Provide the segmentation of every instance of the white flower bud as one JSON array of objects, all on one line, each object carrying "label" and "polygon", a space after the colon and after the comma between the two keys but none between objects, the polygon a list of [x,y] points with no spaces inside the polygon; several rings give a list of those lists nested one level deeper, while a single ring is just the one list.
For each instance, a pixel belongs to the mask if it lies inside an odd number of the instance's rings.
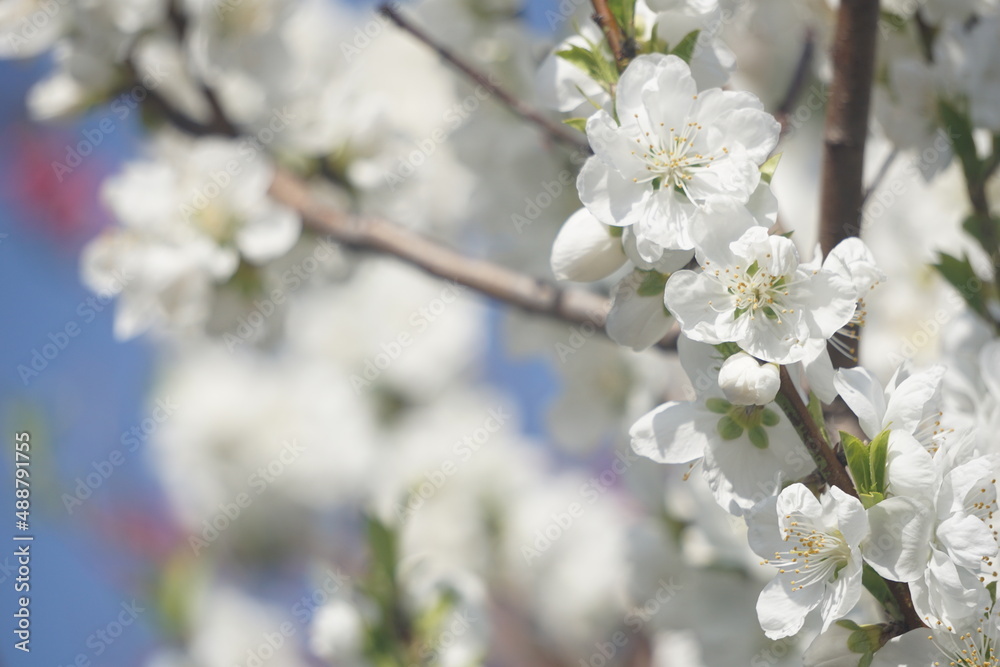
[{"label": "white flower bud", "polygon": [[332,660],[340,660],[347,664],[355,657],[360,655],[364,639],[364,621],[358,610],[345,599],[333,599],[319,609],[311,627],[310,645],[313,652],[320,657]]},{"label": "white flower bud", "polygon": [[551,267],[557,279],[584,282],[600,280],[608,276],[623,266],[627,259],[623,249],[620,237],[612,235],[610,228],[600,222],[586,209],[581,209],[567,219],[553,243],[551,258]]},{"label": "white flower bud", "polygon": [[729,402],[736,405],[765,405],[774,400],[780,386],[779,369],[777,365],[772,363],[762,364],[746,353],[741,352],[727,358],[720,369],[719,385]]}]

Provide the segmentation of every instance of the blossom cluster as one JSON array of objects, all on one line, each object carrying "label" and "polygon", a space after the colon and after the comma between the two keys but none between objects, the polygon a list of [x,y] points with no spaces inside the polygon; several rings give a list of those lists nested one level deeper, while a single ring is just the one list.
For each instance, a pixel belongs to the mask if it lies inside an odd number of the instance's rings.
[{"label": "blossom cluster", "polygon": [[[374,12],[330,0],[8,0],[0,10],[0,58],[48,58],[51,68],[25,99],[28,116],[39,122],[100,118],[138,137],[136,154],[101,184],[100,199],[113,221],[81,252],[81,279],[91,290],[115,296],[113,331],[119,339],[149,336],[160,356],[152,397],[177,397],[179,407],[139,439],[145,460],[169,511],[170,555],[153,575],[164,640],[149,661],[158,666],[249,664],[276,648],[259,640],[289,626],[281,665],[685,665],[715,667],[749,664],[829,666],[988,665],[1000,660],[996,431],[1000,423],[1000,306],[992,174],[1000,163],[1000,75],[995,69],[1000,10],[994,0],[885,0],[880,18],[871,145],[886,156],[887,185],[871,191],[858,231],[823,254],[813,241],[815,159],[835,1],[611,0],[628,52],[616,55],[587,3],[562,2],[542,19],[569,36],[554,46],[525,23],[528,4],[519,0],[419,0],[398,9],[514,97],[557,111],[588,150],[567,151],[500,105],[493,90],[461,80],[436,54]],[[538,278],[591,283],[611,298],[603,340],[596,326],[559,324],[484,306],[471,289],[335,241],[272,190],[289,173],[329,210],[387,221]],[[496,362],[514,359],[544,366],[558,395],[517,401]],[[778,121],[786,64],[814,86]],[[88,166],[89,145],[52,166],[59,181]],[[796,63],[804,39],[816,48],[809,63]]]},{"label": "blossom cluster", "polygon": [[[815,614],[821,633],[806,654],[806,664],[868,665],[992,664],[997,657],[998,614],[993,613],[1000,546],[994,526],[1000,453],[988,434],[993,417],[964,418],[949,407],[944,365],[916,372],[904,363],[885,387],[864,367],[837,369],[830,354],[857,363],[856,341],[867,316],[866,298],[887,278],[867,246],[855,236],[807,262],[776,220],[777,203],[771,189],[781,128],[754,94],[718,88],[712,79],[699,78],[694,59],[652,52],[631,58],[608,97],[593,97],[595,110],[582,124],[594,153],[582,167],[577,184],[584,208],[567,219],[553,246],[552,269],[558,278],[589,282],[628,272],[613,290],[608,333],[619,343],[639,350],[660,342],[675,323],[681,329],[676,351],[695,392],[694,400],[666,402],[638,419],[630,430],[633,451],[660,463],[686,465],[688,476],[699,467],[719,506],[747,524],[749,546],[776,575],[761,592],[756,608],[762,630],[773,640],[797,635]],[[979,100],[993,88],[981,76],[965,77],[977,90],[924,87],[934,109],[960,103],[972,126],[993,129]],[[952,49],[951,62],[963,57],[965,70],[987,60],[970,53],[974,33],[949,46],[958,26],[942,16],[945,26],[934,48]],[[823,421],[823,405],[846,403],[861,429],[832,439]],[[868,595],[885,604],[889,621],[925,625],[900,635],[864,609]],[[991,341],[966,380],[980,387],[994,371]],[[840,478],[830,475],[831,460],[850,474]],[[894,584],[909,593],[905,602],[889,591]],[[994,19],[987,16],[971,30],[976,34]],[[905,617],[901,604],[912,604],[915,616]],[[858,617],[877,624],[859,627]]]}]

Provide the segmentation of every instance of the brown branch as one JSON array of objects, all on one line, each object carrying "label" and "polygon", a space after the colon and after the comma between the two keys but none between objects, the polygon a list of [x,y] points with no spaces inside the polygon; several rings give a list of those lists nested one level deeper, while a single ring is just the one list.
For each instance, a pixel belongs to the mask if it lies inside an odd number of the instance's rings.
[{"label": "brown branch", "polygon": [[793,382],[785,366],[780,366],[780,391],[776,400],[801,438],[824,481],[829,485],[836,486],[846,493],[856,498],[858,494],[844,466],[837,457],[825,433],[810,413]]},{"label": "brown branch", "polygon": [[625,51],[625,46],[627,39],[617,21],[608,4],[607,0],[591,0],[594,10],[593,19],[601,29],[607,41],[619,72],[623,71],[627,66],[629,58]]},{"label": "brown branch", "polygon": [[[573,324],[593,326],[606,335],[606,317],[610,307],[610,300],[590,291],[572,288],[562,288],[491,262],[469,257],[403,227],[381,219],[350,216],[320,201],[305,182],[286,169],[277,168],[269,194],[276,200],[295,210],[307,225],[319,232],[327,234],[343,245],[362,250],[369,250],[393,256],[431,274],[470,288],[487,296],[529,312],[543,315]],[[230,123],[201,123],[188,117],[155,92],[150,90],[146,103],[177,128],[195,136],[233,136],[237,129]],[[672,331],[656,345],[661,349],[675,352],[678,333]]]},{"label": "brown branch", "polygon": [[905,630],[911,630],[926,626],[915,609],[909,589],[908,584],[890,580],[885,580],[888,590],[893,596],[905,623]]},{"label": "brown branch", "polygon": [[[390,255],[413,265],[432,275],[451,281],[523,310],[579,325],[592,325],[603,332],[610,304],[607,299],[589,291],[573,288],[561,288],[533,277],[485,260],[471,258],[401,226],[378,218],[350,216],[320,201],[305,182],[285,169],[278,169],[269,192],[273,198],[298,212],[306,223],[318,232],[328,234],[341,244],[360,250],[368,250]],[[671,350],[676,348],[676,334],[670,334],[658,344],[661,349]]]},{"label": "brown branch", "polygon": [[822,173],[820,229],[820,243],[824,256],[842,240],[860,231],[861,204],[863,195],[862,175],[873,77],[877,24],[879,17],[879,4],[877,0],[841,0],[833,46],[833,75],[827,112]]},{"label": "brown branch", "polygon": [[484,88],[516,115],[542,129],[551,139],[586,153],[592,152],[588,142],[567,126],[552,120],[539,111],[491,81],[492,76],[481,72],[463,60],[449,49],[436,41],[428,34],[405,18],[389,4],[382,4],[378,10],[400,28],[409,33],[433,50],[441,57],[473,81]]}]

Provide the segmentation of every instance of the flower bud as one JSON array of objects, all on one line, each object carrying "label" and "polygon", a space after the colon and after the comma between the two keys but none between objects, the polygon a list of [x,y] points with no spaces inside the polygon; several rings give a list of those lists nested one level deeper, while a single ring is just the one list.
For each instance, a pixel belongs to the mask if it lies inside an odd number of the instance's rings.
[{"label": "flower bud", "polygon": [[780,386],[779,369],[777,365],[772,363],[761,364],[753,356],[740,352],[727,358],[720,369],[719,384],[728,401],[736,405],[765,405],[774,400]]},{"label": "flower bud", "polygon": [[333,599],[319,609],[312,624],[310,642],[313,652],[322,657],[329,659],[337,659],[346,661],[361,654],[364,640],[365,624],[361,614],[351,603],[343,599]]},{"label": "flower bud", "polygon": [[620,237],[612,234],[612,229],[601,223],[586,209],[581,209],[567,219],[553,243],[551,262],[553,272],[558,279],[582,282],[596,281],[608,276],[623,266],[627,259],[623,249]]}]

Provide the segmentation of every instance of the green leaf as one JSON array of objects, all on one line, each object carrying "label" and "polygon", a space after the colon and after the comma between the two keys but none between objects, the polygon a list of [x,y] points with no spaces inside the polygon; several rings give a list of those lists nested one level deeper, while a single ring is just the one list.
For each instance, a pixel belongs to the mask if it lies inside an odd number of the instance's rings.
[{"label": "green leaf", "polygon": [[572,45],[568,48],[557,52],[555,54],[579,68],[591,78],[600,83],[607,85],[617,81],[617,70],[614,64],[610,63],[603,55],[598,52],[598,46],[589,49],[576,45]]},{"label": "green leaf", "polygon": [[872,485],[870,463],[868,449],[861,440],[849,433],[840,431],[841,442],[847,461],[848,467],[853,477],[859,493],[867,493],[871,491]]},{"label": "green leaf", "polygon": [[371,554],[372,576],[377,580],[376,587],[392,589],[395,584],[395,571],[397,556],[397,542],[395,533],[376,518],[369,516],[367,520],[368,544]]},{"label": "green leaf", "polygon": [[570,118],[561,120],[563,123],[581,132],[585,132],[587,122],[587,118]]},{"label": "green leaf", "polygon": [[656,271],[645,271],[641,282],[636,290],[636,295],[645,297],[658,296],[662,296],[664,292],[664,288],[669,275],[663,274]]},{"label": "green leaf", "polygon": [[742,436],[744,428],[728,416],[723,416],[719,421],[717,425],[717,431],[724,440],[734,440]]},{"label": "green leaf", "polygon": [[883,494],[876,492],[859,492],[859,497],[862,503],[863,507],[867,510],[881,502],[886,498]]},{"label": "green leaf", "polygon": [[764,408],[762,412],[762,422],[764,426],[773,427],[779,423],[780,419],[779,415],[774,411],[767,408]]},{"label": "green leaf", "polygon": [[861,626],[856,626],[848,639],[848,648],[852,653],[865,654],[876,651],[881,647],[881,639],[883,632],[882,626],[878,625],[865,625]]},{"label": "green leaf", "polygon": [[[822,402],[814,393],[810,392],[807,406],[808,412],[818,426],[824,441],[827,445],[830,445],[830,438],[826,426]],[[783,277],[773,285],[775,288],[784,284],[784,277]]]},{"label": "green leaf", "polygon": [[[984,292],[984,282],[977,276],[967,256],[964,256],[960,259],[946,253],[939,253],[938,263],[933,265],[942,276],[946,280],[959,292],[971,309],[989,321],[990,320]],[[972,215],[973,224],[978,224]]]},{"label": "green leaf", "polygon": [[700,30],[694,30],[689,33],[674,47],[670,53],[680,58],[690,65],[690,62],[700,34]]},{"label": "green leaf", "polygon": [[765,428],[758,425],[748,429],[748,435],[751,442],[756,448],[763,450],[768,448],[769,444],[769,438]]},{"label": "green leaf", "polygon": [[902,618],[898,605],[894,597],[890,591],[886,582],[880,575],[873,570],[869,564],[864,563],[863,567],[862,582],[864,586],[883,607],[888,610],[898,619]]},{"label": "green leaf", "polygon": [[940,118],[943,126],[950,138],[953,149],[962,164],[967,180],[970,184],[978,183],[982,172],[982,164],[978,156],[973,136],[973,128],[967,113],[961,112],[948,102],[943,100],[939,100],[938,107]]},{"label": "green leaf", "polygon": [[669,47],[666,41],[658,36],[658,24],[654,24],[650,38],[646,44],[644,52],[647,53],[660,53],[669,54]]},{"label": "green leaf", "polygon": [[886,479],[887,451],[890,431],[887,429],[878,434],[871,442],[868,447],[869,453],[870,479],[872,485],[868,488],[874,493],[884,495],[886,491]]},{"label": "green leaf", "polygon": [[761,180],[768,184],[771,183],[774,173],[783,154],[780,153],[773,156],[763,163],[760,167]]},{"label": "green leaf", "polygon": [[718,398],[710,398],[706,400],[706,406],[710,412],[718,414],[727,414],[733,405],[724,399]]}]

